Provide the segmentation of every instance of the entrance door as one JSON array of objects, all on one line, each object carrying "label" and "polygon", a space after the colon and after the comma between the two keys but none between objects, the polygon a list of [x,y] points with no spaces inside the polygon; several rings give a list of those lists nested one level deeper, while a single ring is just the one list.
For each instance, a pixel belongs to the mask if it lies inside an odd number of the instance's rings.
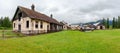
[{"label": "entrance door", "polygon": [[47,26],[47,32],[49,32],[50,31],[49,26],[48,24]]},{"label": "entrance door", "polygon": [[103,26],[100,26],[100,29],[103,29]]},{"label": "entrance door", "polygon": [[21,32],[21,25],[18,25],[18,31]]}]

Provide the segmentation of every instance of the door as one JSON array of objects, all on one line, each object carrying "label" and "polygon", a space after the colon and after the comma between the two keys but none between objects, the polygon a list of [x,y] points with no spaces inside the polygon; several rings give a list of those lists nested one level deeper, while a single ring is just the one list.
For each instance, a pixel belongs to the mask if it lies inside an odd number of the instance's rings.
[{"label": "door", "polygon": [[21,25],[18,25],[18,31],[21,32]]},{"label": "door", "polygon": [[47,26],[47,32],[49,32],[50,31],[49,26],[48,24]]},{"label": "door", "polygon": [[100,26],[100,29],[103,29],[103,26]]}]

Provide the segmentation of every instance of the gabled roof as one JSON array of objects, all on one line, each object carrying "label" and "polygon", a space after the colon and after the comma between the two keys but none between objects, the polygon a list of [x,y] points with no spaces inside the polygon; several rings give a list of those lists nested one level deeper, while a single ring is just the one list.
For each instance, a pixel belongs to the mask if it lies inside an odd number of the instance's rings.
[{"label": "gabled roof", "polygon": [[103,25],[102,22],[98,22],[92,25],[96,26],[100,26]]},{"label": "gabled roof", "polygon": [[23,12],[29,17],[33,19],[36,19],[44,21],[51,23],[57,24],[61,25],[60,22],[59,22],[53,18],[50,17],[44,14],[40,13],[36,11],[34,11],[30,9],[20,6],[18,6],[15,14],[12,21],[14,21],[14,19],[18,10],[21,10],[19,11]]}]

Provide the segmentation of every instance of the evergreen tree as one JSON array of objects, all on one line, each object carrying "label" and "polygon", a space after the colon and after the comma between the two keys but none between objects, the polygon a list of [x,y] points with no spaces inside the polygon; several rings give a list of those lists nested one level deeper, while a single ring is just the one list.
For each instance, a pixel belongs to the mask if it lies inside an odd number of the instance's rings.
[{"label": "evergreen tree", "polygon": [[11,26],[11,22],[9,18],[10,17],[5,17],[3,21],[3,27],[5,27],[10,28]]},{"label": "evergreen tree", "polygon": [[116,19],[115,22],[115,28],[118,28],[118,19]]},{"label": "evergreen tree", "polygon": [[10,28],[12,26],[12,22],[10,21],[9,17],[3,17],[5,18],[1,17],[0,20],[0,29],[2,27],[6,28]]},{"label": "evergreen tree", "polygon": [[0,17],[0,26],[1,28],[2,21]]},{"label": "evergreen tree", "polygon": [[103,17],[102,24],[105,25],[105,19]]},{"label": "evergreen tree", "polygon": [[115,28],[115,24],[116,26],[115,22],[115,18],[114,16],[112,23],[112,28]]},{"label": "evergreen tree", "polygon": [[3,27],[3,17],[1,17],[0,20],[0,27]]},{"label": "evergreen tree", "polygon": [[102,23],[106,28],[107,26],[107,24],[106,19],[103,18]]},{"label": "evergreen tree", "polygon": [[117,23],[119,29],[120,27],[120,16],[118,16],[118,25]]},{"label": "evergreen tree", "polygon": [[107,29],[109,29],[109,18],[107,18]]}]

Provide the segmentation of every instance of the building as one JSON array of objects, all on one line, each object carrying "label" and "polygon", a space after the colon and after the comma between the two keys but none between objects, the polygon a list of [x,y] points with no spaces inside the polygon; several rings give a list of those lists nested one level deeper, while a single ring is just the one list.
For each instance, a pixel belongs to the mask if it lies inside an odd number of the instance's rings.
[{"label": "building", "polygon": [[13,26],[13,31],[18,32],[20,32],[24,34],[35,34],[42,33],[53,32],[62,30],[63,25],[61,23],[54,19],[52,14],[49,16],[46,15],[38,12],[35,10],[35,6],[33,5],[32,4],[31,9],[26,8],[21,6],[18,6],[16,11],[12,20]]},{"label": "building", "polygon": [[94,29],[100,30],[101,28],[101,30],[105,29],[105,27],[102,23],[98,22],[100,23],[93,24],[97,27]]},{"label": "building", "polygon": [[69,26],[68,23],[67,23],[64,21],[59,22],[63,25],[63,30],[68,30]]},{"label": "building", "polygon": [[80,26],[78,25],[70,25],[71,30],[80,30]]},{"label": "building", "polygon": [[96,29],[101,30],[99,29],[104,30],[105,28],[105,26],[101,24],[100,24],[96,26]]},{"label": "building", "polygon": [[95,26],[91,24],[86,24],[88,25],[84,25],[80,28],[80,32],[81,31],[85,32],[92,31],[95,29]]}]

